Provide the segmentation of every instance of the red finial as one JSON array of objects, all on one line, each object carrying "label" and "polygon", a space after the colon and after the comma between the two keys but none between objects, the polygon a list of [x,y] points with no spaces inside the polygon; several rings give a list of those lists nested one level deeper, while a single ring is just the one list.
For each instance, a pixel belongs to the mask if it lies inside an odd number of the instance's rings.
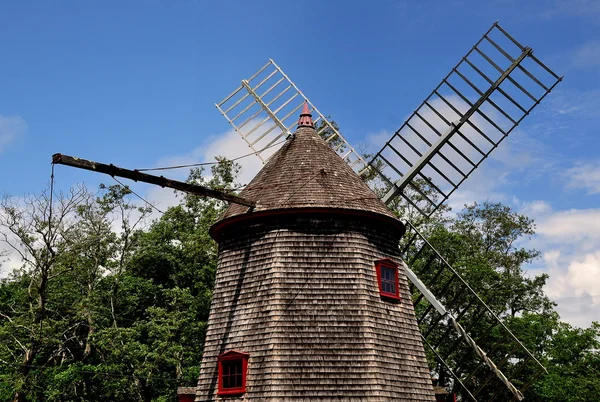
[{"label": "red finial", "polygon": [[307,102],[305,101],[303,108],[298,121],[298,127],[310,127],[314,128],[314,126],[311,113]]}]

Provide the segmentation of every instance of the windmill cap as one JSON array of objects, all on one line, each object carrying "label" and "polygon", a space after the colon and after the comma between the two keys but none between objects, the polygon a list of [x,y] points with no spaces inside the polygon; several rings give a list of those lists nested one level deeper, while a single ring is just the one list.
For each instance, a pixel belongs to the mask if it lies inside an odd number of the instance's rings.
[{"label": "windmill cap", "polygon": [[296,131],[271,158],[240,194],[240,196],[255,201],[257,205],[253,209],[237,204],[231,204],[222,217],[210,230],[214,238],[226,226],[238,221],[252,218],[257,219],[268,219],[268,215],[311,213],[340,213],[363,216],[367,215],[374,220],[384,221],[395,226],[403,235],[405,227],[380,199],[345,161],[321,137],[312,126],[298,126]]}]

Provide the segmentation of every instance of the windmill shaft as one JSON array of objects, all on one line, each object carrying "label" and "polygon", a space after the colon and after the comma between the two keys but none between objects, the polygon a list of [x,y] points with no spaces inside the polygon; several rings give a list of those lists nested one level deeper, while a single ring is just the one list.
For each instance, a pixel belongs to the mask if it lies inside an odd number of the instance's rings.
[{"label": "windmill shaft", "polygon": [[419,290],[422,294],[431,304],[438,312],[441,316],[447,314],[445,307],[441,304],[426,286],[408,266],[404,264],[405,273],[407,277]]},{"label": "windmill shaft", "polygon": [[252,208],[256,206],[255,202],[247,199],[216,190],[193,184],[168,179],[162,176],[156,176],[140,172],[136,170],[131,170],[118,167],[111,164],[109,165],[83,159],[57,153],[52,156],[52,163],[64,165],[97,172],[129,179],[170,188],[186,192],[191,194],[213,198],[250,207]]}]

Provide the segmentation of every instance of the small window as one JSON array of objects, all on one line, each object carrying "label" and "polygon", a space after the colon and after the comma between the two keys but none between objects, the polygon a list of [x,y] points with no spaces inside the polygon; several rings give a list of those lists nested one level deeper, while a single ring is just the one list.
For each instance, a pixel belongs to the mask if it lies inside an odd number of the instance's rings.
[{"label": "small window", "polygon": [[377,260],[375,264],[380,294],[382,297],[396,300],[400,299],[399,293],[398,272],[398,265],[390,259]]},{"label": "small window", "polygon": [[246,374],[247,370],[248,354],[235,351],[230,351],[220,355],[218,358],[218,395],[225,395],[242,394],[246,392]]}]

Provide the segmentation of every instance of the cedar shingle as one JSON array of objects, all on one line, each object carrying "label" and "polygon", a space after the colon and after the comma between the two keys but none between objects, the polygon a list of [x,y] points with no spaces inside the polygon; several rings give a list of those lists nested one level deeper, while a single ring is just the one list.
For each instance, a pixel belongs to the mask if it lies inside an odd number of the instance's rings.
[{"label": "cedar shingle", "polygon": [[[372,212],[395,219],[395,216],[370,189],[365,183],[337,153],[329,147],[312,127],[300,127],[292,137],[274,154],[263,168],[241,192],[239,196],[256,201],[258,205],[253,212],[258,212],[270,210],[320,207],[349,209]],[[221,219],[225,219],[248,213],[248,207],[232,203]]]}]

